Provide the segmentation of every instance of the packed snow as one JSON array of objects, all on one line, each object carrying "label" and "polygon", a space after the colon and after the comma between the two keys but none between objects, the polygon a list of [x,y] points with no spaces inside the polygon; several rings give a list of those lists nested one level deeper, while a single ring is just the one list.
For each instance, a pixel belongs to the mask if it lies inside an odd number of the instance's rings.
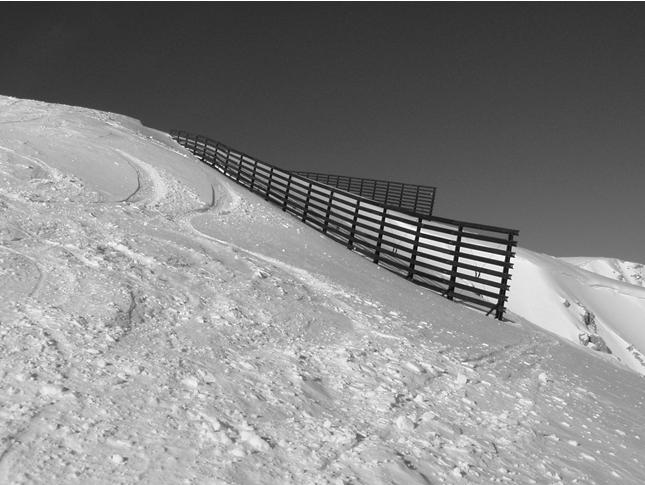
[{"label": "packed snow", "polygon": [[[618,344],[642,348],[642,333],[631,327],[640,295],[629,285],[523,249],[517,256],[511,290],[511,308],[549,331],[511,313],[503,323],[413,285],[338,245],[196,160],[163,133],[146,128],[127,117],[80,108],[0,97],[0,462],[0,483],[226,483],[245,484],[304,483],[357,484],[513,483],[642,483],[645,479],[645,383]],[[612,354],[579,343],[580,329],[601,337]],[[610,307],[615,301],[631,305],[628,310]]]}]

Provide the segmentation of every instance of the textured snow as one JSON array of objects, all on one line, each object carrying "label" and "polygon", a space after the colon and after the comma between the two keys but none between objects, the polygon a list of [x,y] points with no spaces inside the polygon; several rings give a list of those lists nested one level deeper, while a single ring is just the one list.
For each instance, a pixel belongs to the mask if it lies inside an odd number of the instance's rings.
[{"label": "textured snow", "polygon": [[[645,477],[644,378],[618,364],[614,356],[571,343],[520,318],[500,322],[414,286],[340,246],[230,182],[179,148],[169,137],[122,116],[85,109],[0,97],[0,483],[321,483],[408,484],[449,483],[642,483]],[[540,278],[534,291],[522,290],[522,273],[539,276],[564,266],[548,266],[540,255],[520,253],[519,278],[514,277],[511,295],[522,294],[538,309],[551,290],[538,286],[552,280]],[[567,265],[573,277],[590,273]]]}]

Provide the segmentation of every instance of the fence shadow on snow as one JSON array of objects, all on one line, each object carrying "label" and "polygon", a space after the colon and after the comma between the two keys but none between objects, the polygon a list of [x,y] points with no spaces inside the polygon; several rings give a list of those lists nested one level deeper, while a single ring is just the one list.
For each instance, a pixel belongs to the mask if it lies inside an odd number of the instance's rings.
[{"label": "fence shadow on snow", "polygon": [[[435,193],[434,188],[391,183],[390,187],[401,186],[394,198],[388,198],[389,192],[373,200],[365,196],[380,183],[380,187],[387,187],[388,182],[363,179],[364,192],[360,191],[360,179],[354,177],[346,189],[359,186],[358,190],[342,190],[331,176],[306,172],[293,172],[259,160],[211,139],[181,131],[172,131],[171,136],[199,159],[250,190],[262,196],[329,237],[355,251],[364,255],[385,268],[419,285],[440,293],[448,298],[483,310],[501,320],[504,314],[514,253],[519,232],[515,230],[430,216]],[[396,205],[396,197],[400,197],[401,203]]]}]

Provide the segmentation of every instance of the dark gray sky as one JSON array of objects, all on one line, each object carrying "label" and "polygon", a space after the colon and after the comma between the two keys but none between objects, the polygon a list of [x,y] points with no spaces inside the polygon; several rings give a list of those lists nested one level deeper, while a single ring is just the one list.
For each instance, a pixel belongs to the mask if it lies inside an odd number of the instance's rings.
[{"label": "dark gray sky", "polygon": [[135,6],[128,4],[3,4],[0,16],[0,94],[91,107],[130,115],[164,131],[174,127],[205,134],[282,167],[396,180],[438,186],[436,215],[520,229],[520,245],[557,256],[604,256],[645,262],[645,4],[410,4],[278,5],[242,4],[238,6],[171,4]]}]

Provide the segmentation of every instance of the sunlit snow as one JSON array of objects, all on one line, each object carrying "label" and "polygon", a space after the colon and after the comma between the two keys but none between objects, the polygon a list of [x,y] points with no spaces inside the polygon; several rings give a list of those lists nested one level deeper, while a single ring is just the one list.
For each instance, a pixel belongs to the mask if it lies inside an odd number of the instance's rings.
[{"label": "sunlit snow", "polygon": [[[520,249],[511,284],[510,321],[501,322],[415,286],[315,232],[190,156],[167,135],[144,127],[130,118],[92,110],[0,97],[0,483],[329,483],[333,484],[524,483],[642,483],[645,479],[645,380],[635,372],[643,345],[643,331],[633,323],[642,312],[642,285]],[[581,345],[580,332],[599,336],[612,353]],[[515,315],[520,313],[549,332]]]}]

